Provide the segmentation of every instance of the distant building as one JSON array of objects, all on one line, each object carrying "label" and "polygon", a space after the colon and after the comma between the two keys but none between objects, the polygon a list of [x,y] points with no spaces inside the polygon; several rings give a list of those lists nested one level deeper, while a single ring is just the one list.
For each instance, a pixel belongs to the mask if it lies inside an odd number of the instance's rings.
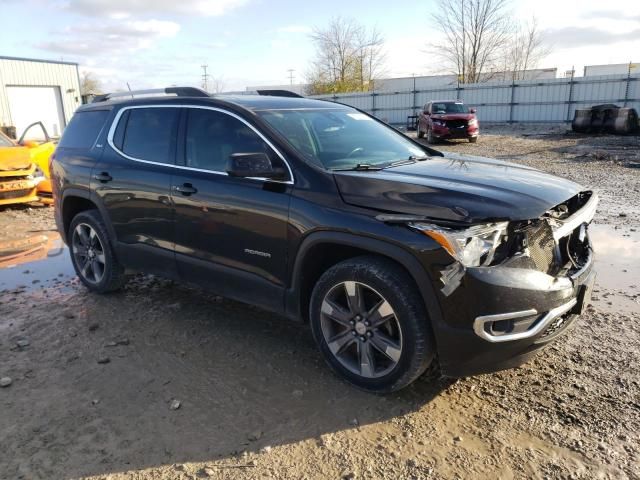
[{"label": "distant building", "polygon": [[584,77],[591,76],[613,75],[628,74],[640,73],[640,63],[625,63],[623,64],[593,65],[584,67]]},{"label": "distant building", "polygon": [[77,63],[0,56],[0,127],[15,127],[18,137],[30,123],[42,121],[51,136],[60,136],[64,128],[77,108],[81,103],[80,82]]}]

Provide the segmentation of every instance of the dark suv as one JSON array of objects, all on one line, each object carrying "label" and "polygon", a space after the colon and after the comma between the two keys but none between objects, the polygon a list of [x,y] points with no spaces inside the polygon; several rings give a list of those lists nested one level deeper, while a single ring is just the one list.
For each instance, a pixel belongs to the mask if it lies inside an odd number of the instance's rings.
[{"label": "dark suv", "polygon": [[421,145],[368,114],[340,104],[310,99],[252,95],[211,97],[196,88],[170,88],[161,97],[150,92],[138,99],[111,95],[79,108],[63,135],[52,162],[57,227],[70,248],[73,265],[82,282],[93,292],[107,292],[120,288],[131,271],[147,272],[209,288],[220,294],[310,323],[314,338],[329,366],[352,384],[369,391],[388,392],[402,388],[426,372],[462,376],[516,366],[563,333],[586,306],[594,279],[592,251],[587,231],[598,201],[596,194],[576,184],[527,167],[484,158],[445,154]]}]

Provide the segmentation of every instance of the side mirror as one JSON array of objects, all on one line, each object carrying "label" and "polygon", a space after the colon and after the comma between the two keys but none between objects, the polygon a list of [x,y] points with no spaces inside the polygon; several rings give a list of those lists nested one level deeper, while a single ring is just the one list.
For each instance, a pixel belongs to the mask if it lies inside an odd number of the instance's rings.
[{"label": "side mirror", "polygon": [[282,180],[287,177],[283,168],[274,168],[268,156],[264,153],[259,152],[257,153],[236,153],[231,155],[227,163],[226,171],[230,177],[240,177],[244,178],[251,177],[264,178]]},{"label": "side mirror", "polygon": [[469,111],[471,114],[475,114],[477,112],[476,108],[470,108]]}]

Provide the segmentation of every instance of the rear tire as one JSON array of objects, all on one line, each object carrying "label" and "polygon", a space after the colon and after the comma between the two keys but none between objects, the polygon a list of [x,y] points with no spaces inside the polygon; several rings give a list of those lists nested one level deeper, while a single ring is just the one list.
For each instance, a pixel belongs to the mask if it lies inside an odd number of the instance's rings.
[{"label": "rear tire", "polygon": [[67,236],[72,262],[77,275],[82,282],[89,290],[99,293],[106,293],[120,289],[126,282],[126,277],[124,273],[124,268],[118,261],[115,256],[106,227],[98,210],[87,210],[77,214],[71,222]]},{"label": "rear tire", "polygon": [[332,370],[348,382],[365,391],[377,393],[388,393],[404,388],[423,374],[435,361],[435,349],[427,313],[421,296],[407,272],[394,262],[375,256],[362,256],[344,261],[332,267],[321,276],[313,291],[310,304],[310,321],[314,338],[325,360]]}]

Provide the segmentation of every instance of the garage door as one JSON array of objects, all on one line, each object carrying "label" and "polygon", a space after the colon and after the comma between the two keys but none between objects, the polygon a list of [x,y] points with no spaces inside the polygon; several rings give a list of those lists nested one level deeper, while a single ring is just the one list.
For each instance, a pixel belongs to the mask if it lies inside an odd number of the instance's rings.
[{"label": "garage door", "polygon": [[[59,87],[7,86],[7,92],[12,123],[16,128],[18,138],[28,125],[38,121],[42,121],[50,135],[54,137],[60,136],[65,124],[60,92]],[[40,129],[31,129],[29,133],[40,134]],[[41,140],[41,138],[32,138],[35,140]]]}]

